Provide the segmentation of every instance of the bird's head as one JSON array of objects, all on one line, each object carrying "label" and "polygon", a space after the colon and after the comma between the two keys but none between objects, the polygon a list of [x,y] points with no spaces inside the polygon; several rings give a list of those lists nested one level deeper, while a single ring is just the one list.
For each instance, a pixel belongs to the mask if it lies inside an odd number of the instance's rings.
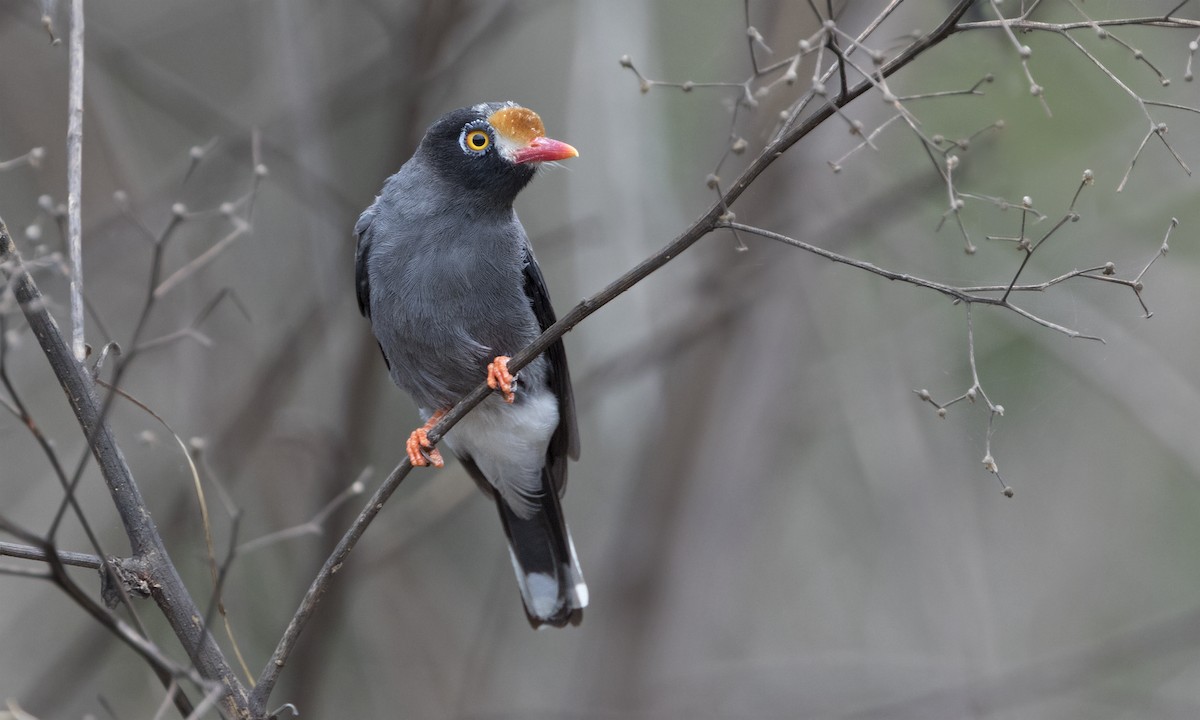
[{"label": "bird's head", "polygon": [[471,192],[480,193],[501,203],[510,204],[531,179],[542,162],[561,160],[578,156],[576,149],[568,144],[546,137],[542,121],[535,112],[510,102],[480,104],[450,112],[435,122],[426,132],[418,152],[429,166],[444,180]]}]

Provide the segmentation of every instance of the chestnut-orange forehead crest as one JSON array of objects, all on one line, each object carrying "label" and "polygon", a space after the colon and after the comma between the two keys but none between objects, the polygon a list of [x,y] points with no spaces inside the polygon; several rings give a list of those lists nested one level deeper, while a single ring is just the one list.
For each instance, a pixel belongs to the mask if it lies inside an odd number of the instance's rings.
[{"label": "chestnut-orange forehead crest", "polygon": [[488,121],[495,130],[509,140],[523,147],[529,144],[533,139],[545,136],[544,126],[539,116],[531,109],[519,107],[507,107],[497,111],[488,117]]}]

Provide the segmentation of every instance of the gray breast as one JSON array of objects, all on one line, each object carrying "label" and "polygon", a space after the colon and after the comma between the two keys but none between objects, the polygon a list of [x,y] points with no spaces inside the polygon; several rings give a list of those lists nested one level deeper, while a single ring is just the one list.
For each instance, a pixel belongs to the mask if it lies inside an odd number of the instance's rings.
[{"label": "gray breast", "polygon": [[[377,209],[369,264],[372,317],[375,333],[391,363],[393,380],[410,393],[421,407],[436,409],[446,407],[483,380],[487,363],[498,354],[513,354],[535,338],[539,329],[524,291],[522,267],[525,236],[511,209],[505,214],[470,212],[429,212],[419,203],[409,203],[403,211],[390,203]],[[530,368],[523,381],[541,373],[540,368]]]}]

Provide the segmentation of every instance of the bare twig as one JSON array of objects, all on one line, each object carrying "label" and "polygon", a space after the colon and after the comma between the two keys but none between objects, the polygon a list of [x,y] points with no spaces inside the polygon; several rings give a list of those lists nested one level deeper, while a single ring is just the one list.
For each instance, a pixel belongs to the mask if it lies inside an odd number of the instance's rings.
[{"label": "bare twig", "polygon": [[[834,114],[837,106],[844,106],[868,91],[873,86],[865,81],[851,87],[844,95],[831,100],[766,146],[731,184],[725,194],[688,228],[665,246],[611,283],[593,297],[583,300],[542,333],[535,341],[512,357],[507,366],[514,372],[525,366],[580,322],[663,266],[720,225],[720,218],[762,172],[789,148]],[[312,582],[257,682],[249,700],[253,713],[264,713],[271,693],[299,637],[333,578],[370,524],[413,467],[406,458],[386,478],[343,536]],[[938,26],[909,45],[894,58],[881,66],[879,72],[884,78],[891,75],[952,34],[956,24],[974,0],[959,0]],[[427,434],[432,443],[440,441],[448,430],[492,392],[484,381],[459,401]]]},{"label": "bare twig", "polygon": [[[235,540],[231,540],[227,562],[218,566],[212,534],[209,510],[199,471],[188,446],[163,418],[146,404],[122,389],[97,380],[97,383],[130,402],[155,419],[175,441],[186,460],[200,511],[207,555],[213,587],[212,605],[222,618],[227,637],[246,677],[252,677],[243,659],[239,644],[234,633],[223,602],[221,591],[228,567],[228,563],[232,561],[237,546]],[[234,536],[241,518],[235,514],[233,518]],[[205,613],[205,628],[209,627],[212,613]]]},{"label": "bare twig", "polygon": [[[1071,337],[1090,337],[1036,316],[1012,303],[1016,293],[1042,290],[1069,279],[1077,278],[1124,284],[1133,289],[1140,303],[1141,279],[1153,260],[1132,281],[1110,276],[1111,264],[1069,272],[1040,284],[1018,284],[1024,263],[1007,283],[975,288],[955,287],[880,268],[763,229],[735,222],[729,208],[766,168],[796,142],[834,115],[841,116],[864,141],[860,147],[874,147],[872,141],[883,126],[864,136],[861,123],[842,113],[841,109],[870,89],[877,89],[894,104],[897,113],[890,121],[902,117],[923,143],[945,179],[955,218],[963,198],[984,198],[954,189],[950,150],[966,146],[925,134],[900,102],[921,96],[894,96],[884,79],[948,36],[965,28],[958,22],[972,1],[957,1],[944,21],[930,33],[916,39],[888,63],[881,54],[872,52],[860,43],[902,2],[893,0],[857,40],[839,30],[831,17],[802,51],[770,65],[761,65],[755,49],[771,52],[762,36],[750,24],[747,4],[747,31],[753,76],[742,83],[677,83],[684,91],[703,86],[736,88],[741,93],[734,106],[729,143],[720,161],[746,150],[745,141],[737,136],[738,108],[755,106],[757,93],[780,84],[792,85],[800,61],[810,52],[817,54],[814,86],[838,74],[841,84],[839,91],[808,92],[784,113],[776,134],[727,189],[717,178],[713,185],[719,199],[686,230],[653,255],[574,308],[526,348],[512,358],[510,369],[517,372],[579,323],[717,228],[761,235],[882,276],[935,290],[967,305],[968,342],[974,388],[983,394],[975,364],[971,306],[976,303],[999,306]],[[196,634],[177,626],[178,612],[195,612],[195,602],[188,596],[164,551],[161,558],[169,570],[165,581],[182,597],[160,600],[160,605],[202,673],[221,682],[222,686],[206,685],[207,695],[195,714],[219,698],[225,711],[239,716],[264,717],[271,692],[299,637],[321,597],[363,533],[411,468],[406,459],[390,473],[344,535],[313,581],[282,636],[255,689],[247,695],[206,631],[207,621]],[[6,232],[0,223],[0,239],[4,244],[0,258],[5,275],[13,286],[26,285],[26,299],[21,302],[32,327],[37,319],[40,340],[52,366],[66,389],[111,490],[134,549],[135,558],[141,559],[162,545],[147,515],[139,523],[128,516],[132,508],[145,513],[144,506],[105,421],[107,402],[99,408],[87,370],[62,353],[62,340],[30,278],[21,266]],[[194,333],[200,318],[189,329],[143,343],[138,342],[147,317],[155,300],[179,285],[249,230],[254,195],[253,188],[246,201],[244,217],[234,217],[232,203],[227,214],[235,221],[230,235],[159,283],[164,236],[156,241],[152,278],[145,307],[129,347],[133,353],[183,336],[201,337]],[[436,443],[455,423],[491,393],[483,383],[461,400],[428,435]],[[325,519],[323,511],[311,522],[259,540],[263,541],[320,528]],[[1021,18],[1002,19],[995,27],[1003,27],[1011,36],[1013,29],[1029,24],[1027,17],[1035,3],[1027,9],[1023,2]],[[848,59],[857,49],[870,54],[877,67],[864,69]],[[992,424],[997,408],[984,396],[991,410],[985,465],[990,461]],[[645,89],[660,82],[645,79],[626,58],[622,63],[634,70]],[[215,583],[219,587],[237,544],[231,543],[228,557]],[[847,68],[862,74],[864,81],[852,86],[847,78]],[[123,500],[115,498],[118,486],[132,488],[134,495]],[[255,183],[265,173],[255,152]],[[50,550],[45,562],[61,565],[61,557]],[[211,650],[215,657],[198,660],[194,655]],[[1090,20],[1079,26],[1097,28],[1104,23]],[[823,63],[825,51],[836,57],[836,62]],[[161,566],[148,569],[147,574],[167,572]],[[1038,245],[1026,249],[1025,262]],[[1163,18],[1149,24],[1173,22]],[[828,14],[832,16],[832,3],[827,3]],[[1159,254],[1167,252],[1166,239]],[[760,81],[756,92],[751,81]],[[1023,226],[1019,241],[1026,239]],[[66,493],[70,500],[74,484]],[[82,339],[82,321],[77,324]],[[253,542],[237,549],[247,550]],[[1050,29],[1062,32],[1062,25]],[[181,607],[167,607],[168,601]],[[812,105],[812,113],[802,118]],[[81,7],[83,0],[72,0]],[[179,220],[187,213],[176,213]],[[52,335],[47,341],[42,332]]]},{"label": "bare twig", "polygon": [[1141,16],[1106,19],[1101,20],[1054,23],[1029,20],[1027,11],[1022,17],[1004,20],[976,21],[961,23],[957,26],[957,31],[963,31],[1001,28],[1006,26],[1015,30],[1026,31],[1032,30],[1058,32],[1099,27],[1138,26],[1185,29],[1200,29],[1200,19],[1184,18],[1171,15],[1167,16]]},{"label": "bare twig", "polygon": [[[121,379],[138,353],[142,336],[159,296],[154,293],[162,277],[165,248],[172,235],[190,215],[184,203],[179,202],[172,205],[169,221],[160,234],[152,237],[152,255],[149,282],[144,301],[129,343],[130,352],[122,361],[116,364],[111,383],[112,387],[119,387]],[[235,215],[238,205],[251,203],[258,186],[259,179],[267,173],[264,166],[256,165],[250,192],[237,202],[226,203],[219,209],[222,213],[228,215],[235,224],[246,222]],[[69,489],[52,522],[49,536],[53,538],[65,514],[70,497],[82,476],[88,457],[85,453],[76,467]],[[100,407],[98,421],[105,419],[115,394],[109,391]],[[116,198],[119,206],[126,206],[127,198]],[[88,448],[92,447],[94,438],[88,435]],[[96,422],[94,428],[102,427],[104,422]]]},{"label": "bare twig", "polygon": [[373,468],[367,466],[354,481],[319,510],[306,522],[258,537],[241,544],[238,548],[238,554],[246,554],[283,541],[307,535],[322,535],[325,531],[325,523],[329,516],[349,500],[365,491],[366,483],[373,473]]},{"label": "bare twig", "polygon": [[[1053,115],[1044,96],[1044,88],[1035,79],[1030,68],[1029,60],[1033,52],[1029,46],[1020,42],[1012,30],[1013,19],[1005,17],[999,6],[998,0],[989,0],[990,6],[998,18],[997,22],[1017,51],[1023,71],[1029,84],[1029,93],[1040,101],[1047,116]],[[1027,18],[1032,9],[1027,7],[1018,19],[1023,20]]]},{"label": "bare twig", "polygon": [[[98,462],[131,543],[133,557],[125,565],[136,568],[201,676],[220,683],[222,711],[229,715],[246,716],[247,693],[204,624],[198,625],[196,619],[202,617],[168,556],[105,418],[117,391],[111,389],[102,402],[96,398],[93,375],[68,349],[40,293],[22,262],[6,228],[0,220],[0,269],[71,403],[85,435],[88,449]],[[111,386],[116,389],[136,353],[157,297],[154,292],[161,278],[164,248],[173,232],[189,215],[184,205],[176,203],[166,228],[154,240],[149,287],[129,345],[131,352],[116,365]],[[256,146],[254,177],[247,195],[218,209],[237,225],[247,223],[237,213],[251,213],[254,195],[266,169],[258,160]],[[83,454],[65,490],[64,497],[47,533],[47,543],[51,543],[68,507],[75,505],[74,493],[90,456]],[[49,197],[39,202],[56,219],[68,213],[57,209]],[[186,715],[191,712],[187,698],[178,694],[176,704]],[[113,585],[133,612],[122,583],[118,581]],[[158,666],[154,666],[165,688],[171,679]],[[125,197],[117,196],[118,205],[126,206]],[[113,572],[106,562],[105,572]]]},{"label": "bare twig", "polygon": [[[55,584],[74,602],[146,661],[165,686],[170,684],[172,679],[188,678],[198,683],[203,683],[202,679],[190,670],[179,665],[169,658],[141,632],[122,621],[84,592],[67,572],[56,549],[51,542],[20,527],[0,515],[0,529],[39,549],[49,566],[49,574],[46,578]],[[190,712],[191,705],[186,696],[181,693],[176,696],[176,704],[182,712]],[[63,352],[69,352],[63,343]]]},{"label": "bare twig", "polygon": [[[1047,328],[1061,333],[1070,338],[1078,338],[1103,342],[1103,338],[1081,332],[1040,317],[1014,304],[1006,298],[1002,299],[979,294],[986,291],[1009,291],[1009,285],[980,288],[965,288],[937,282],[913,275],[885,269],[872,263],[851,258],[791,237],[756,227],[739,223],[720,224],[792,246],[836,262],[854,267],[891,280],[904,282],[938,292],[958,302],[992,305],[1004,308]],[[1011,290],[1028,291],[1041,291],[1061,281],[1066,277],[1033,285],[1013,286]],[[1082,277],[1101,279],[1078,271],[1067,275],[1071,277]]]},{"label": "bare twig", "polygon": [[65,499],[79,521],[80,525],[97,556],[103,556],[104,552],[89,520],[75,497],[72,484],[66,473],[56,449],[35,420],[9,376],[7,364],[8,345],[7,322],[3,315],[0,315],[0,384],[6,391],[11,399],[11,404],[7,401],[3,404],[23,423],[41,449],[63,489]]},{"label": "bare twig", "polygon": [[82,142],[84,63],[84,23],[83,0],[71,0],[71,20],[69,53],[68,134],[67,132],[69,253],[71,264],[71,279],[70,283],[72,330],[72,348],[76,359],[81,362],[85,357],[83,286],[81,232]]},{"label": "bare twig", "polygon": [[[5,224],[0,219],[0,274],[4,275],[69,401],[107,484],[135,557],[142,565],[144,575],[151,581],[152,595],[194,664],[205,678],[217,680],[223,685],[222,706],[229,715],[246,706],[247,694],[210,634],[196,625],[195,619],[202,616],[171,560],[97,399],[91,374],[71,353],[32,278],[25,269]],[[56,556],[52,556],[52,565],[58,565]]]},{"label": "bare twig", "polygon": [[212,346],[212,340],[198,329],[222,301],[228,300],[234,304],[244,318],[249,319],[249,314],[233,289],[225,288],[218,292],[198,314],[189,325],[156,338],[146,341],[134,350],[140,352],[167,345],[185,338],[190,338],[205,348]]},{"label": "bare twig", "polygon": [[985,444],[985,454],[981,461],[988,472],[994,474],[1001,483],[1003,495],[1010,498],[1014,496],[1014,490],[1004,482],[992,453],[991,446],[995,419],[1004,415],[1004,407],[991,401],[981,383],[977,369],[973,321],[971,311],[972,305],[966,303],[967,339],[968,358],[973,383],[963,394],[943,404],[936,402],[928,390],[924,389],[914,391],[922,401],[927,402],[935,407],[939,417],[946,418],[948,408],[964,400],[974,404],[978,396],[983,398],[989,412]]},{"label": "bare twig", "polygon": [[[0,575],[20,577],[44,580],[53,580],[53,574],[47,569],[6,564],[0,564]],[[0,720],[4,720],[4,716],[0,715]]]},{"label": "bare twig", "polygon": [[209,710],[215,706],[222,696],[223,688],[219,683],[209,683],[210,686],[205,696],[192,712],[186,716],[185,720],[198,720],[203,717]]},{"label": "bare twig", "polygon": [[164,698],[151,720],[162,720],[166,715],[170,708],[175,703],[175,698],[179,691],[179,686],[176,681],[172,681],[168,686]]},{"label": "bare twig", "polygon": [[[49,562],[50,559],[44,549],[39,547],[6,542],[0,542],[0,555],[17,558],[45,562]],[[58,550],[57,555],[61,564],[92,569],[100,569],[104,563],[103,559],[96,555]]]},{"label": "bare twig", "polygon": [[234,228],[226,235],[205,251],[174,272],[155,288],[154,293],[155,298],[160,298],[195,273],[210,263],[230,245],[240,237],[248,233],[250,229],[250,224],[240,218],[234,218]]},{"label": "bare twig", "polygon": [[26,153],[17,157],[4,161],[0,161],[0,172],[9,170],[24,165],[28,165],[35,168],[40,165],[45,156],[45,149],[42,147],[35,147]]}]

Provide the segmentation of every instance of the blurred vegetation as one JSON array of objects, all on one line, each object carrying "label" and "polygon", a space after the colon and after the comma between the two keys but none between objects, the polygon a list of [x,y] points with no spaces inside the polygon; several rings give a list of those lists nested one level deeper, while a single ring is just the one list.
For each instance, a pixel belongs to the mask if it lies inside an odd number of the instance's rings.
[{"label": "blurred vegetation", "polygon": [[[1004,312],[975,308],[976,358],[983,387],[1004,409],[991,443],[1013,499],[982,468],[987,409],[960,403],[942,420],[912,390],[950,399],[971,385],[964,312],[940,296],[753,238],[716,233],[581,325],[565,339],[579,391],[583,451],[564,503],[593,599],[580,629],[533,633],[526,626],[493,510],[457,466],[409,478],[337,577],[272,697],[309,717],[618,718],[1168,718],[1200,714],[1200,443],[1196,265],[1197,185],[1152,138],[1121,194],[1115,190],[1148,126],[1135,101],[1060,36],[1023,35],[1052,116],[1031,96],[1012,44],[997,30],[956,35],[890,81],[898,95],[964,89],[991,72],[982,95],[908,101],[926,133],[962,138],[1002,118],[1005,126],[975,138],[954,177],[960,189],[1017,200],[1028,195],[1053,224],[1066,210],[1086,168],[1097,177],[1075,206],[1080,215],[1035,254],[1023,277],[1032,281],[1111,260],[1124,274],[1153,257],[1173,216],[1181,221],[1170,250],[1146,276],[1147,321],[1127,288],[1071,283],[1027,301],[1031,310],[1108,342],[1075,341]],[[134,216],[158,233],[176,202],[211,209],[249,187],[255,131],[269,172],[258,196],[252,230],[155,310],[150,337],[178,330],[222,289],[233,291],[249,316],[224,303],[200,326],[212,346],[183,340],[142,355],[125,384],[186,439],[202,438],[206,482],[224,484],[240,512],[241,542],[305,522],[370,466],[377,481],[400,460],[417,411],[390,383],[352,291],[353,220],[410,153],[427,123],[451,107],[512,98],[540,112],[550,133],[580,148],[581,158],[543,173],[517,203],[561,312],[663,245],[714,200],[704,180],[726,148],[732,90],[655,88],[644,96],[617,58],[628,53],[651,78],[740,81],[750,73],[742,2],[573,2],[166,0],[156,3],[89,3],[83,210],[87,292],[111,337],[89,324],[89,341],[127,340],[145,293],[150,247],[112,196],[124,190]],[[968,256],[953,221],[938,230],[947,191],[911,132],[896,122],[834,172],[828,166],[860,141],[836,118],[780,158],[735,207],[739,219],[896,270],[954,284],[1007,283],[1021,258],[1011,244],[982,239],[1017,231],[1017,212],[971,202],[962,215],[980,251]],[[0,694],[41,718],[150,717],[162,691],[144,665],[48,584],[6,575],[0,583]],[[0,213],[32,254],[59,249],[60,235],[37,198],[65,198],[66,48],[48,44],[38,2],[0,4],[0,160],[45,146],[44,162],[0,173]],[[360,503],[354,499],[329,518],[324,530],[241,555],[227,579],[225,606],[252,673],[260,671],[313,575]],[[112,420],[176,562],[198,598],[210,587],[201,525],[184,458],[151,416],[119,403]],[[1145,97],[1195,106],[1195,86],[1182,80],[1192,30],[1113,28],[1174,81],[1166,88],[1126,50],[1086,29],[1072,35]],[[0,513],[37,529],[48,523],[61,491],[23,425],[0,412]],[[61,454],[74,462],[84,445],[57,384],[28,334],[17,334],[7,367]],[[806,2],[750,0],[752,22],[780,57],[818,27]],[[813,74],[806,64],[795,88],[769,97],[737,128],[755,151]],[[879,46],[937,22],[949,2],[907,3],[875,35]],[[94,468],[79,492],[111,553],[126,547]],[[186,223],[167,262],[178,268],[225,234],[219,217]],[[1184,160],[1200,168],[1200,115],[1156,108]],[[1168,3],[1087,2],[1093,18],[1170,11]],[[870,94],[847,111],[871,131],[892,111]],[[861,29],[885,3],[852,0],[837,22]],[[47,270],[39,278],[65,326],[66,281]],[[184,655],[149,605],[150,632],[176,658]],[[1044,2],[1037,19],[1076,20],[1070,3]],[[229,543],[230,516],[213,511],[219,552]],[[59,534],[62,548],[87,549],[77,527]],[[190,177],[188,150],[216,142]]]}]

